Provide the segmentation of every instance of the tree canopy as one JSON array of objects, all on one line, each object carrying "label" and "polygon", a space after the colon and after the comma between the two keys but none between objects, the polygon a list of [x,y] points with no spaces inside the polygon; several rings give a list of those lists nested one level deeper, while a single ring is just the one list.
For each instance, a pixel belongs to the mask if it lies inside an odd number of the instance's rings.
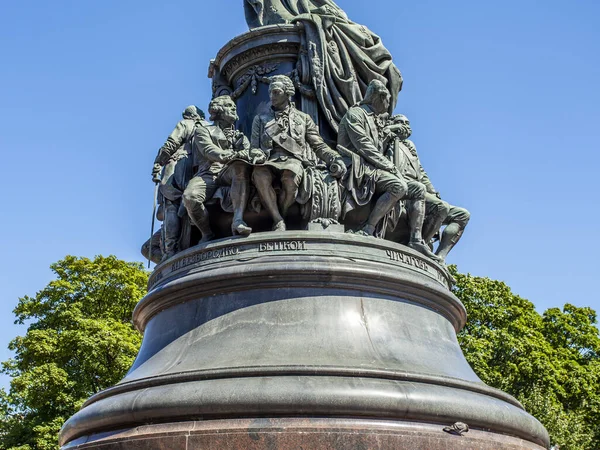
[{"label": "tree canopy", "polygon": [[113,256],[90,259],[67,256],[50,267],[57,277],[34,296],[20,298],[14,312],[17,324],[27,325],[27,333],[14,339],[8,347],[14,352],[14,357],[2,365],[2,372],[11,376],[10,392],[0,391],[0,448],[7,450],[57,450],[57,433],[63,423],[78,410],[85,400],[95,393],[119,382],[132,364],[141,343],[141,336],[131,323],[132,310],[145,293],[148,276],[141,263],[131,263],[120,260]]},{"label": "tree canopy", "polygon": [[563,309],[552,308],[539,315],[531,302],[514,294],[505,283],[487,278],[461,274],[454,271],[457,282],[454,292],[464,304],[469,314],[467,325],[459,334],[459,342],[468,361],[481,379],[487,384],[502,390],[516,397],[530,413],[540,420],[548,431],[554,444],[560,445],[561,450],[587,450],[600,449],[600,339],[596,312],[590,308],[566,304]]}]

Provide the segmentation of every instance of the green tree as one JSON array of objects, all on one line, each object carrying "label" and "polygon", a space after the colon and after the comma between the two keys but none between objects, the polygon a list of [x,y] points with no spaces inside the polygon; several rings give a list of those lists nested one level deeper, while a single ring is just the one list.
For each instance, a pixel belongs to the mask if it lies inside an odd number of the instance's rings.
[{"label": "green tree", "polygon": [[141,335],[134,329],[131,319],[133,308],[145,293],[148,276],[141,264],[122,261],[113,256],[91,259],[68,256],[50,267],[57,277],[33,297],[26,296],[20,299],[14,311],[17,324],[28,325],[26,335],[15,338],[9,346],[16,356],[2,365],[2,372],[11,376],[10,392],[0,391],[0,448],[6,450],[54,450],[58,448],[57,435],[63,423],[80,408],[83,402],[93,394],[117,383],[131,366],[141,343]]},{"label": "green tree", "polygon": [[590,308],[581,308],[567,303],[563,309],[553,308],[540,315],[531,302],[514,294],[505,283],[491,279],[460,274],[453,270],[457,282],[454,292],[466,307],[469,315],[467,325],[459,334],[459,340],[467,359],[483,382],[515,396],[529,412],[541,421],[549,432],[553,443],[560,445],[561,450],[600,450],[600,340],[596,313]]}]

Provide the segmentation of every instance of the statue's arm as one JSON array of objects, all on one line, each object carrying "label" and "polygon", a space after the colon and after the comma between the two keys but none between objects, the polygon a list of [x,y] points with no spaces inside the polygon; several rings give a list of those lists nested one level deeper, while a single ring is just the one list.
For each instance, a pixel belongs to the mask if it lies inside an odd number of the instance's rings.
[{"label": "statue's arm", "polygon": [[260,143],[260,136],[261,132],[260,119],[258,115],[253,119],[253,121],[251,135],[251,142],[250,144],[252,148],[261,148]]},{"label": "statue's arm", "polygon": [[249,151],[251,148],[250,142],[248,138],[244,135],[242,133],[242,137],[241,148],[243,150]]},{"label": "statue's arm", "polygon": [[341,156],[334,150],[328,146],[320,135],[318,127],[314,122],[310,116],[306,116],[306,132],[305,137],[306,141],[315,154],[329,166],[333,162],[337,160],[341,160]]},{"label": "statue's arm", "polygon": [[159,150],[154,163],[157,165],[164,166],[175,152],[183,145],[188,137],[188,133],[185,124],[182,120],[177,125],[171,134],[170,134],[165,143]]},{"label": "statue's arm", "polygon": [[390,161],[383,156],[375,146],[367,134],[367,123],[361,116],[348,112],[347,128],[348,136],[354,147],[359,155],[376,168],[392,172],[396,172],[397,170],[391,161]]},{"label": "statue's arm", "polygon": [[263,148],[261,144],[261,138],[263,131],[262,122],[259,115],[256,115],[253,121],[250,143],[251,149],[257,149],[264,153],[268,159],[270,155],[270,151]]},{"label": "statue's arm", "polygon": [[416,157],[419,163],[419,168],[421,176],[421,182],[425,187],[427,192],[433,194],[438,194],[430,179],[428,175],[424,169],[422,165],[415,146],[413,142],[409,140],[404,140],[405,144],[409,149]]},{"label": "statue's arm", "polygon": [[214,162],[225,163],[230,161],[234,156],[234,152],[230,150],[224,150],[213,143],[209,130],[204,127],[197,127],[195,137],[195,145],[198,150],[199,155],[204,158]]},{"label": "statue's arm", "polygon": [[421,182],[426,188],[427,192],[428,192],[432,194],[436,194],[438,193],[432,183],[426,172],[421,164],[419,164],[422,178],[421,177]]}]

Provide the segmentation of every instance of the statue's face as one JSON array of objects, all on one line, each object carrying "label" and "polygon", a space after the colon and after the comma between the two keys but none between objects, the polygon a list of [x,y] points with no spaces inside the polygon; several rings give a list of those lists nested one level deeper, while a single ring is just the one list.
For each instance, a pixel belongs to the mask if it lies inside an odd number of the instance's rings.
[{"label": "statue's face", "polygon": [[232,125],[238,120],[237,109],[235,103],[231,100],[226,100],[221,103],[222,111],[220,115],[222,120],[228,124]]},{"label": "statue's face", "polygon": [[389,108],[391,101],[391,96],[387,90],[384,92],[380,93],[380,95],[376,96],[372,106],[374,110],[377,114],[381,114],[387,112]]},{"label": "statue's face", "polygon": [[407,117],[403,115],[398,115],[394,118],[394,122],[395,122],[402,125],[409,126],[410,124],[410,123]]},{"label": "statue's face", "polygon": [[271,103],[274,109],[284,109],[289,103],[289,98],[285,91],[284,85],[280,83],[272,83],[270,86],[269,92]]},{"label": "statue's face", "polygon": [[377,111],[378,114],[382,114],[388,110],[390,106],[390,103],[392,99],[392,97],[388,91],[387,91],[380,93],[377,108],[380,111]]}]

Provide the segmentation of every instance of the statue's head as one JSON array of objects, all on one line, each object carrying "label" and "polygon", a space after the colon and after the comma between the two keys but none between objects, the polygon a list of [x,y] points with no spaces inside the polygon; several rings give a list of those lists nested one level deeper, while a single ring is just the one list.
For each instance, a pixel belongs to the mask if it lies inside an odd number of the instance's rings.
[{"label": "statue's head", "polygon": [[392,119],[393,123],[397,124],[406,125],[410,125],[410,123],[408,119],[405,115],[401,114],[398,114],[392,117]]},{"label": "statue's head", "polygon": [[195,105],[191,105],[187,107],[186,107],[182,114],[183,119],[190,119],[194,120],[199,119],[204,119],[205,115],[203,111],[196,106]]},{"label": "statue's head", "polygon": [[403,114],[399,114],[392,117],[391,120],[394,125],[399,125],[403,127],[396,132],[398,136],[402,139],[406,139],[411,136],[412,132],[409,119]]},{"label": "statue's head", "polygon": [[210,102],[208,110],[210,115],[210,120],[214,122],[219,121],[224,122],[228,125],[233,125],[238,119],[236,104],[229,95],[224,95],[215,98]]},{"label": "statue's head", "polygon": [[291,101],[291,97],[293,97],[295,93],[295,89],[293,81],[288,76],[282,75],[276,75],[269,78],[270,82],[269,87],[269,94],[272,105],[274,109],[284,109]]},{"label": "statue's head", "polygon": [[362,104],[369,105],[377,115],[387,112],[389,108],[391,100],[391,96],[384,83],[378,80],[372,80],[369,84],[366,91],[365,98],[359,103]]}]

